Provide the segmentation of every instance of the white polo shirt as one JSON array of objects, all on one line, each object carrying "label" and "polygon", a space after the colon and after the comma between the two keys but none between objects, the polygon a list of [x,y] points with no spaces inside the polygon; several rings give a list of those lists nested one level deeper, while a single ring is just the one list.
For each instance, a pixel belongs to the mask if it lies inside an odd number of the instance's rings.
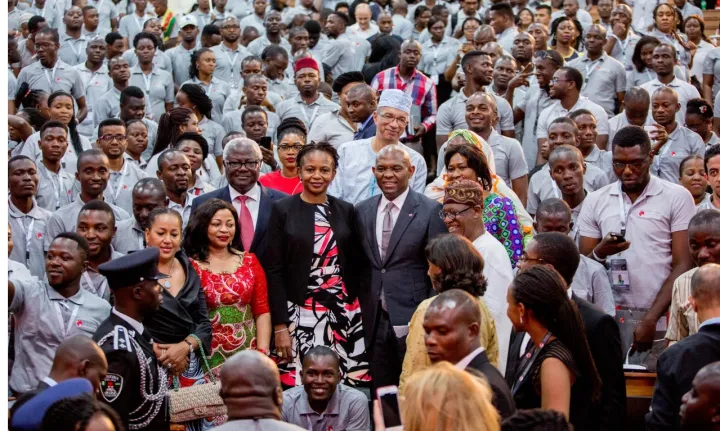
[{"label": "white polo shirt", "polygon": [[[694,86],[675,77],[670,83],[666,85],[662,83],[656,78],[642,85],[641,88],[644,88],[649,94],[652,101],[653,94],[658,88],[669,87],[676,91],[678,95],[678,101],[680,104],[680,109],[676,114],[676,120],[678,124],[685,125],[685,115],[687,102],[692,99],[701,97],[698,91]],[[649,116],[652,116],[652,103],[651,104],[649,110]]]},{"label": "white polo shirt", "polygon": [[584,96],[580,96],[574,106],[568,110],[564,108],[559,100],[555,101],[552,105],[542,111],[538,119],[537,134],[537,139],[547,139],[549,125],[556,119],[562,117],[566,117],[573,112],[582,109],[587,109],[595,116],[597,123],[597,131],[598,135],[609,135],[609,129],[608,116],[604,109]]}]

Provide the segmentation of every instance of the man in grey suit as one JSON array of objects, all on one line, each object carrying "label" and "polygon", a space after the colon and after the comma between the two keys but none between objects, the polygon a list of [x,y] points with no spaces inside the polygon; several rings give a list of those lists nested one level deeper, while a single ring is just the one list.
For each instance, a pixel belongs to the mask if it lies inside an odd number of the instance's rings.
[{"label": "man in grey suit", "polygon": [[398,145],[388,145],[378,152],[373,173],[382,195],[374,196],[358,204],[356,208],[357,231],[365,254],[370,263],[370,287],[360,299],[362,308],[364,331],[374,386],[398,385],[405,349],[405,341],[409,322],[418,305],[432,294],[431,281],[427,275],[428,265],[424,253],[425,246],[436,235],[448,232],[438,213],[443,208],[440,204],[409,188],[409,181],[415,170],[408,152]]}]

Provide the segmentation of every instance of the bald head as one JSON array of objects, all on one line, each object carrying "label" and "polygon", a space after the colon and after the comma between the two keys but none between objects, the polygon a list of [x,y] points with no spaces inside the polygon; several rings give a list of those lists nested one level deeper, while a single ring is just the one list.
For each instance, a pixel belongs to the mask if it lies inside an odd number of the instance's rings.
[{"label": "bald head", "polygon": [[451,289],[440,294],[432,301],[425,315],[423,322],[423,328],[426,334],[425,343],[428,354],[432,363],[446,361],[455,364],[471,353],[481,345],[480,338],[481,312],[476,298],[464,291],[457,289]]},{"label": "bald head", "polygon": [[673,89],[667,86],[663,86],[654,91],[652,95],[652,99],[654,100],[662,96],[666,96],[671,98],[675,102],[673,103],[678,103],[679,97],[677,92]]},{"label": "bald head", "polygon": [[490,25],[484,24],[479,27],[475,32],[473,37],[473,41],[476,47],[481,47],[487,43],[492,42],[496,40],[496,35],[494,29]]},{"label": "bald head", "polygon": [[[711,263],[699,268],[692,277],[691,282],[691,294],[696,311],[700,314],[703,310],[716,309],[720,308],[720,265]],[[720,317],[720,316],[713,315],[705,317]]]},{"label": "bald head", "polygon": [[220,377],[222,383],[220,394],[228,410],[229,419],[238,419],[258,417],[269,414],[280,418],[280,408],[282,404],[282,392],[279,373],[277,367],[273,361],[266,356],[254,350],[246,350],[235,354],[227,360],[223,366]]},{"label": "bald head", "polygon": [[376,165],[380,159],[392,159],[396,158],[401,159],[406,166],[411,166],[411,159],[409,153],[405,149],[398,145],[387,145],[380,150],[377,154],[376,159]]},{"label": "bald head", "polygon": [[414,39],[408,39],[403,42],[401,46],[401,53],[410,47],[415,47],[419,50],[422,51],[422,47],[419,41],[418,41]]},{"label": "bald head", "polygon": [[365,83],[361,83],[353,86],[348,92],[347,97],[351,96],[355,98],[360,98],[364,100],[377,102],[377,96],[375,92],[371,86]]},{"label": "bald head", "polygon": [[643,88],[639,87],[633,87],[626,91],[625,98],[625,103],[642,104],[649,106],[650,101],[650,97],[648,91]]},{"label": "bald head", "polygon": [[432,313],[440,313],[455,316],[455,320],[461,323],[467,324],[472,323],[476,323],[480,324],[481,320],[481,312],[477,300],[471,294],[459,289],[451,289],[440,294],[432,301],[426,313],[426,316]]},{"label": "bald head", "polygon": [[96,392],[100,390],[100,382],[106,377],[108,370],[108,363],[105,355],[101,348],[90,338],[84,335],[78,335],[68,338],[57,348],[50,372],[49,377],[58,382],[73,378],[82,377],[90,381]]}]

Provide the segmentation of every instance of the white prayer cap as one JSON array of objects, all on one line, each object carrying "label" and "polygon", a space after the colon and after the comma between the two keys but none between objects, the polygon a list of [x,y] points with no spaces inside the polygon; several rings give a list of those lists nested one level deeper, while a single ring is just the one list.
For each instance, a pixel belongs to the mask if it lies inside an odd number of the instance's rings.
[{"label": "white prayer cap", "polygon": [[20,24],[28,24],[30,19],[33,17],[33,14],[29,13],[23,13],[20,17]]},{"label": "white prayer cap", "polygon": [[412,103],[412,99],[402,91],[397,89],[387,89],[382,91],[377,108],[384,107],[389,107],[397,109],[409,114],[410,114]]}]

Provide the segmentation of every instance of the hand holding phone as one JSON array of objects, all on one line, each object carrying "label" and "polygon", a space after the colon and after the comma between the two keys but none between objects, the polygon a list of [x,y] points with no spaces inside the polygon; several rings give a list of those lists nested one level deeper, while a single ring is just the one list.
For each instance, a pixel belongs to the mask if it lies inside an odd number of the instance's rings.
[{"label": "hand holding phone", "polygon": [[377,397],[379,401],[383,425],[384,429],[388,431],[402,431],[402,424],[398,399],[398,390],[397,386],[386,386],[377,389]]}]

